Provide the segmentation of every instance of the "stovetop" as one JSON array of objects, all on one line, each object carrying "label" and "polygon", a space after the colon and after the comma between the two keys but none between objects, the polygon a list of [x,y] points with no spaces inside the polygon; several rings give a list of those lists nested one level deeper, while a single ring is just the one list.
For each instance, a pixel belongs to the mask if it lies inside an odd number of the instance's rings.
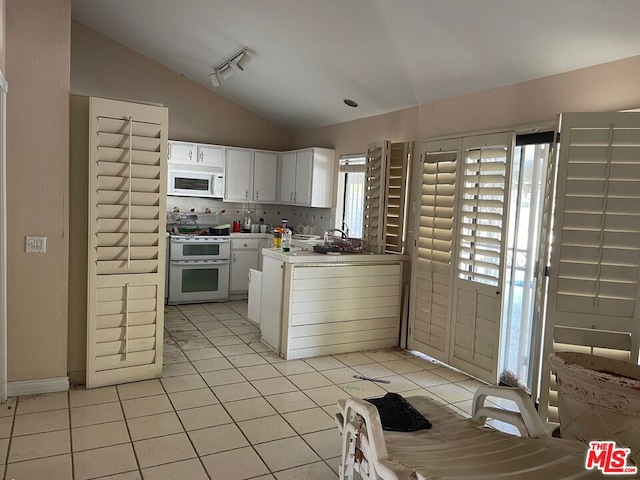
[{"label": "stovetop", "polygon": [[220,241],[229,242],[231,237],[228,235],[203,235],[181,234],[170,234],[171,239],[180,239],[192,241],[196,242],[197,241],[216,241],[216,240]]}]

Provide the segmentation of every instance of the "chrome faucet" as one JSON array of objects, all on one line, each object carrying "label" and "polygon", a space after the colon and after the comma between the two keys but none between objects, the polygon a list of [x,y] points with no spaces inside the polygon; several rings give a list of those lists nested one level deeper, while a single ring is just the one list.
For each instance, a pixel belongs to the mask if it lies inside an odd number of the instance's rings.
[{"label": "chrome faucet", "polygon": [[346,233],[346,237],[344,238],[348,238],[349,236],[349,228],[347,224],[343,221],[342,222],[342,226],[341,224],[342,230]]},{"label": "chrome faucet", "polygon": [[341,237],[341,238],[346,239],[348,238],[348,233],[344,233],[346,232],[342,230],[337,228],[333,228],[325,231],[325,237],[335,232],[340,233]]}]

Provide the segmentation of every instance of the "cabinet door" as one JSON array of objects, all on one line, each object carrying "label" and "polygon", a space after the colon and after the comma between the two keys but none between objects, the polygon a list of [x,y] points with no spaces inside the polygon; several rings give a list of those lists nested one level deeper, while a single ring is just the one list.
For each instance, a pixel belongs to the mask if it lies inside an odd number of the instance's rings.
[{"label": "cabinet door", "polygon": [[249,270],[258,268],[258,250],[242,250],[240,251],[232,251],[231,256],[231,267],[230,284],[229,293],[244,293],[248,292],[249,284]]},{"label": "cabinet door", "polygon": [[282,203],[293,203],[293,198],[295,189],[296,177],[296,152],[289,152],[282,155],[280,180],[279,189],[279,201]]},{"label": "cabinet door", "polygon": [[244,202],[252,200],[252,175],[253,171],[252,164],[252,151],[248,150],[234,149],[226,149],[226,156],[225,181],[225,190],[224,201],[240,201]]},{"label": "cabinet door", "polygon": [[196,145],[191,143],[171,141],[168,144],[168,163],[173,164],[192,165],[196,165]]},{"label": "cabinet door", "polygon": [[254,166],[253,199],[257,202],[275,202],[277,198],[276,194],[277,186],[277,178],[278,154],[274,152],[264,152],[256,151],[254,154]]},{"label": "cabinet door", "polygon": [[198,150],[197,165],[206,167],[210,167],[218,169],[224,169],[224,147],[216,146],[202,145],[198,145]]},{"label": "cabinet door", "polygon": [[294,202],[299,205],[311,205],[312,172],[313,170],[313,154],[312,150],[304,150],[296,153],[296,173],[294,197]]}]

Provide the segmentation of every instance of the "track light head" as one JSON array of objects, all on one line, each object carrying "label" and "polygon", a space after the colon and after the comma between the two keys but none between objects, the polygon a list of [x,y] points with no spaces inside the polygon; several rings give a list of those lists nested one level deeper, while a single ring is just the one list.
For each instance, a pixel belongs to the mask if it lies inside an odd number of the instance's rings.
[{"label": "track light head", "polygon": [[233,63],[240,71],[244,71],[246,66],[250,63],[252,59],[247,50],[245,49],[235,58]]},{"label": "track light head", "polygon": [[212,86],[215,88],[219,87],[221,83],[219,78],[217,72],[215,72],[209,75],[209,76]]}]

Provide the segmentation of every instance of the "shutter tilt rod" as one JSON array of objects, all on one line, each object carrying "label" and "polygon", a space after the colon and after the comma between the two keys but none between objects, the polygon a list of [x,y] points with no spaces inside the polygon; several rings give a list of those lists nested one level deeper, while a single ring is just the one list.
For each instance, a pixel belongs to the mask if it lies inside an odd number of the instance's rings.
[{"label": "shutter tilt rod", "polygon": [[128,185],[128,215],[127,224],[128,228],[127,237],[127,268],[130,269],[131,259],[131,224],[132,216],[131,212],[132,204],[132,156],[133,145],[132,147],[133,139],[133,118],[129,117],[129,169],[128,176],[129,174]]}]

